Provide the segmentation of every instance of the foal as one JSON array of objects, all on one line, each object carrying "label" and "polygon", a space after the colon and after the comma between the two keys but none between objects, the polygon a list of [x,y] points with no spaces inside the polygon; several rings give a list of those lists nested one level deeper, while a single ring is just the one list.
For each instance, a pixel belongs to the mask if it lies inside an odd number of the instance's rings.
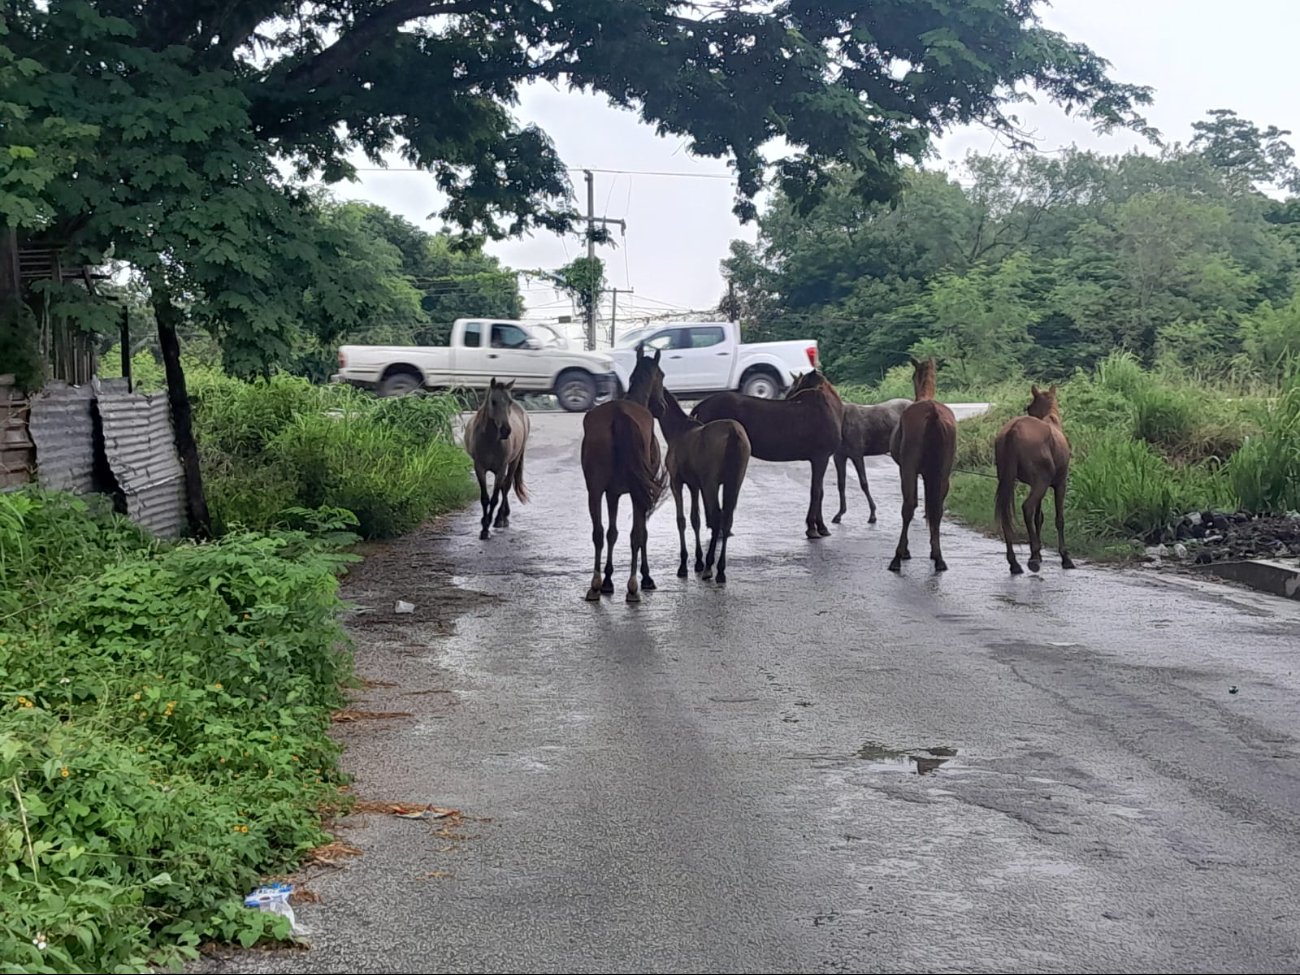
[{"label": "foal", "polygon": [[[526,503],[529,499],[523,479],[524,452],[530,431],[530,420],[523,408],[513,400],[511,392],[515,380],[502,384],[493,377],[485,401],[467,423],[464,433],[465,448],[473,461],[481,496],[482,514],[480,539],[488,539],[492,515],[499,498],[501,506],[496,516],[494,528],[508,527],[510,510],[508,494],[512,485],[519,501]],[[494,475],[494,485],[490,499],[486,487],[486,475],[489,471]]]},{"label": "foal", "polygon": [[1011,419],[997,435],[994,446],[998,479],[995,514],[1006,542],[1008,563],[1012,574],[1023,573],[1013,548],[1014,515],[1013,505],[1017,482],[1024,482],[1031,488],[1022,508],[1031,549],[1028,565],[1032,572],[1040,571],[1041,561],[1043,513],[1042,502],[1049,487],[1054,490],[1055,518],[1062,569],[1073,569],[1074,565],[1067,551],[1064,533],[1064,506],[1071,456],[1070,444],[1062,429],[1055,383],[1044,393],[1036,384],[1031,387],[1032,399],[1024,415]]},{"label": "foal", "polygon": [[899,466],[903,495],[901,536],[889,569],[896,572],[901,571],[901,560],[910,559],[908,532],[917,504],[917,476],[924,482],[926,519],[930,527],[931,549],[930,556],[937,572],[948,569],[940,548],[940,526],[955,457],[957,432],[955,416],[949,407],[935,401],[936,362],[932,357],[920,362],[913,357],[915,401],[904,410],[891,439],[890,454]]},{"label": "foal", "polygon": [[[730,537],[736,503],[751,455],[750,441],[744,427],[735,420],[723,419],[704,423],[686,415],[671,392],[664,389],[661,408],[657,414],[668,445],[666,464],[675,501],[680,542],[679,577],[686,577],[688,556],[683,508],[682,486],[688,487],[691,495],[691,522],[695,537],[695,569],[707,580],[713,576],[714,556],[721,536],[721,547],[717,564],[717,583],[726,584],[726,540]],[[704,497],[705,516],[710,538],[707,560],[703,559],[700,537],[699,498],[701,491]]]}]

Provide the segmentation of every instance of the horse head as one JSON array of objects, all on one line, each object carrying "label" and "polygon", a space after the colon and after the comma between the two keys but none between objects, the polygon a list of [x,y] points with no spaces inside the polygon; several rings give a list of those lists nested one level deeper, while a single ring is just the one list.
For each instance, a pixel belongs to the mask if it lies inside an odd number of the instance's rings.
[{"label": "horse head", "polygon": [[663,373],[659,365],[662,354],[662,349],[656,349],[653,355],[645,355],[643,345],[639,344],[637,348],[637,360],[630,378],[625,397],[660,412],[655,415],[661,415],[663,408]]},{"label": "horse head", "polygon": [[500,384],[493,376],[483,410],[487,418],[497,429],[500,440],[508,440],[511,434],[510,418],[514,401],[511,393],[515,380]]},{"label": "horse head", "polygon": [[937,363],[934,357],[930,356],[923,360],[919,360],[909,355],[909,360],[913,367],[914,400],[934,399],[936,387],[937,369]]},{"label": "horse head", "polygon": [[1054,418],[1059,421],[1059,411],[1056,384],[1052,384],[1047,390],[1043,390],[1036,384],[1032,384],[1031,389],[1031,400],[1026,409],[1027,415],[1046,420]]}]

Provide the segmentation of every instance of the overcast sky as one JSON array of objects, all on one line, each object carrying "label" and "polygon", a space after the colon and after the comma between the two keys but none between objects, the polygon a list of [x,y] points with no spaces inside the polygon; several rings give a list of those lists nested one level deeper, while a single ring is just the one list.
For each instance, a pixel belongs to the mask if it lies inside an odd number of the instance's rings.
[{"label": "overcast sky", "polygon": [[[608,107],[602,97],[566,93],[544,83],[527,89],[517,115],[547,130],[567,165],[622,172],[596,172],[596,213],[627,220],[627,235],[616,248],[599,247],[611,286],[635,289],[635,295],[618,295],[618,320],[715,307],[724,287],[718,265],[733,238],[754,239],[754,226],[742,226],[732,214],[733,188],[725,161],[691,157],[683,140],[661,138],[631,114]],[[1155,88],[1155,103],[1145,113],[1167,141],[1188,141],[1191,123],[1213,108],[1230,108],[1260,125],[1300,131],[1295,39],[1300,23],[1300,2],[1287,0],[1058,0],[1042,10],[1045,25],[1089,46],[1112,62],[1115,79]],[[334,186],[336,195],[383,204],[433,232],[440,225],[427,217],[441,205],[431,178],[421,172],[364,172],[359,183]],[[1038,136],[1044,152],[1072,144],[1117,153],[1141,143],[1136,135],[1096,136],[1086,122],[1073,120],[1051,104],[1018,106],[1021,121]],[[540,233],[532,237],[489,245],[490,251],[517,269],[558,267],[582,251],[581,239]],[[969,150],[988,151],[998,145],[987,129],[955,129],[937,144],[946,162],[957,165]],[[549,320],[572,311],[569,300],[542,284],[523,282],[529,317]],[[574,189],[586,206],[582,172],[571,173]],[[690,176],[660,176],[646,173],[694,174]]]}]

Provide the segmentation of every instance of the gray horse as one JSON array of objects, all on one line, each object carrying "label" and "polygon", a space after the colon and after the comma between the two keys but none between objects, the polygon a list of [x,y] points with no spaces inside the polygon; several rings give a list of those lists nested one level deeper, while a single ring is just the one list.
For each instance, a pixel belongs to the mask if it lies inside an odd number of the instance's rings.
[{"label": "gray horse", "polygon": [[[530,430],[530,420],[523,408],[513,400],[511,392],[514,382],[500,383],[492,377],[489,391],[482,405],[467,423],[464,434],[465,448],[473,461],[480,492],[483,513],[480,539],[489,539],[489,525],[498,528],[508,527],[510,510],[508,494],[512,486],[519,501],[527,504],[528,493],[523,480],[524,453]],[[489,498],[486,485],[486,475],[489,471],[494,475],[493,491]],[[501,506],[493,525],[492,514],[499,500]]]},{"label": "gray horse", "polygon": [[[913,401],[905,398],[898,398],[872,405],[863,405],[844,402],[841,432],[841,443],[834,455],[839,496],[839,508],[831,523],[839,524],[847,509],[846,500],[847,463],[851,458],[870,507],[869,523],[877,523],[876,504],[870,493],[865,471],[864,457],[888,454],[893,433],[903,412]],[[788,391],[787,398],[804,388],[816,384],[816,371],[798,375]]]}]

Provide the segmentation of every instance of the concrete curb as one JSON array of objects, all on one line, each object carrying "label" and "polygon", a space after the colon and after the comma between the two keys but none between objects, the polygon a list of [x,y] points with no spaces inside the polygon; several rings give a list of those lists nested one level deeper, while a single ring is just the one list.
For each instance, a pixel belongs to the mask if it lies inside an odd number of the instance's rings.
[{"label": "concrete curb", "polygon": [[1261,559],[1212,563],[1194,568],[1203,572],[1241,583],[1254,589],[1294,600],[1300,600],[1300,564]]}]

